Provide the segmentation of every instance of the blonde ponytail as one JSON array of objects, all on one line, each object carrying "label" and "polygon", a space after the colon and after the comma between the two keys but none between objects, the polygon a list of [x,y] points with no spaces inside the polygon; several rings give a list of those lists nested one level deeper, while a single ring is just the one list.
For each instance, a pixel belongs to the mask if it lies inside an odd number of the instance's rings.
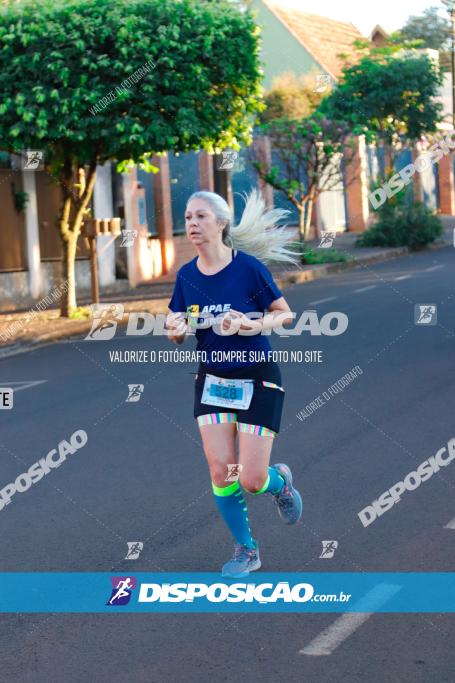
[{"label": "blonde ponytail", "polygon": [[259,191],[255,189],[245,196],[245,207],[240,221],[237,226],[231,226],[231,211],[225,200],[219,194],[203,191],[194,193],[188,200],[201,199],[208,203],[219,221],[226,223],[222,236],[224,244],[252,255],[265,264],[272,262],[286,262],[298,267],[302,266],[299,251],[287,249],[285,245],[298,241],[297,230],[289,231],[285,225],[277,226],[278,222],[287,216],[291,212],[283,209],[266,209],[265,203]]}]

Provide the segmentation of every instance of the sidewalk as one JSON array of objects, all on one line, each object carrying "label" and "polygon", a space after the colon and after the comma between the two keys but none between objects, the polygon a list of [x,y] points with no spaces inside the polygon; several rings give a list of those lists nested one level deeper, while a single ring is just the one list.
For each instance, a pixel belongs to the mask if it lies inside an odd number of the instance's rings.
[{"label": "sidewalk", "polygon": [[[0,359],[17,354],[63,339],[77,338],[85,335],[91,328],[91,322],[89,318],[77,320],[59,318],[59,308],[49,308],[41,312],[32,310],[10,313],[0,313]],[[278,286],[283,289],[291,285],[306,282],[354,267],[393,259],[409,253],[408,247],[392,248],[363,248],[355,247],[356,233],[341,233],[336,238],[334,246],[349,257],[350,261],[321,265],[308,265],[298,269],[292,269],[286,264],[271,265],[270,269]],[[103,303],[108,302],[123,303],[125,314],[133,311],[144,311],[152,313],[166,313],[169,300],[173,290],[173,282],[168,275],[158,279],[152,284],[143,285],[120,293],[101,294],[100,299]],[[455,218],[449,217],[444,222],[446,229],[444,239],[439,240],[429,247],[433,249],[452,245],[452,228]],[[89,298],[79,297],[77,306],[88,306],[90,302]],[[315,248],[319,241],[308,242],[308,246]],[[128,315],[125,315],[121,324],[126,324]]]}]

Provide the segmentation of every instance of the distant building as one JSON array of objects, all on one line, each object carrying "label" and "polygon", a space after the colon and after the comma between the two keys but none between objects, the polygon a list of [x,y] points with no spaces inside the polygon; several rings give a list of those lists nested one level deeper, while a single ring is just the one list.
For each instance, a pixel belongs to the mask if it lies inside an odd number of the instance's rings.
[{"label": "distant building", "polygon": [[369,37],[370,41],[377,47],[383,47],[386,43],[388,39],[389,35],[380,25],[376,25],[372,31]]},{"label": "distant building", "polygon": [[291,70],[298,76],[313,73],[325,73],[334,79],[338,79],[344,64],[342,54],[351,63],[355,62],[356,54],[353,44],[355,40],[365,40],[365,36],[351,23],[342,22],[297,10],[286,6],[282,0],[252,0],[251,7],[257,14],[257,22],[262,28],[261,38],[262,42],[261,56],[264,63],[264,87],[269,88],[274,77]]}]

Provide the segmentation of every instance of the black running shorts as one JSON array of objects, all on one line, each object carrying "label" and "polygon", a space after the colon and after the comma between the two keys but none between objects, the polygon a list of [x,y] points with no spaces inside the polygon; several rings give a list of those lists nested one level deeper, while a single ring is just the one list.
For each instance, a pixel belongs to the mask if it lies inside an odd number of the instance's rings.
[{"label": "black running shorts", "polygon": [[[200,364],[195,380],[194,417],[198,419],[199,425],[232,422],[237,423],[238,430],[255,434],[273,436],[279,432],[285,392],[282,386],[281,370],[276,362],[270,361],[227,370],[213,369]],[[249,408],[245,410],[234,408],[208,405],[201,402],[206,373],[226,379],[249,379],[254,380],[254,390]]]}]

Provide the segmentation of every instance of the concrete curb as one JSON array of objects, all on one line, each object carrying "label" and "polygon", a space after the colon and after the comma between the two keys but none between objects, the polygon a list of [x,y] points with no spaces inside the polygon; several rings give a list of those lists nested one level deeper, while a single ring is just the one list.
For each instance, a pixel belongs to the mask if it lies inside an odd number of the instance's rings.
[{"label": "concrete curb", "polygon": [[[333,263],[312,266],[306,270],[292,272],[287,275],[274,277],[276,282],[281,290],[293,285],[308,282],[340,272],[358,267],[366,267],[371,264],[387,261],[410,253],[410,249],[406,247],[386,249],[380,253],[353,259],[345,262]],[[90,330],[92,321],[84,320],[77,324],[72,323],[71,329],[62,329],[41,335],[32,341],[18,342],[10,346],[0,347],[0,360],[38,349],[49,345],[60,340],[78,340]],[[146,300],[143,309],[153,313],[163,313],[167,311],[167,306],[170,296],[158,299]],[[135,300],[124,304],[124,311],[140,310],[136,306],[140,300]],[[429,249],[437,249],[449,246],[446,242],[430,244]],[[121,327],[126,326],[127,320],[117,323]]]},{"label": "concrete curb", "polygon": [[285,288],[291,285],[312,281],[329,275],[347,270],[393,259],[410,253],[409,247],[401,247],[388,250],[381,253],[354,259],[345,262],[331,263],[320,265],[316,265],[309,269],[301,272],[297,271],[283,277],[276,277],[275,281],[280,288]]}]

